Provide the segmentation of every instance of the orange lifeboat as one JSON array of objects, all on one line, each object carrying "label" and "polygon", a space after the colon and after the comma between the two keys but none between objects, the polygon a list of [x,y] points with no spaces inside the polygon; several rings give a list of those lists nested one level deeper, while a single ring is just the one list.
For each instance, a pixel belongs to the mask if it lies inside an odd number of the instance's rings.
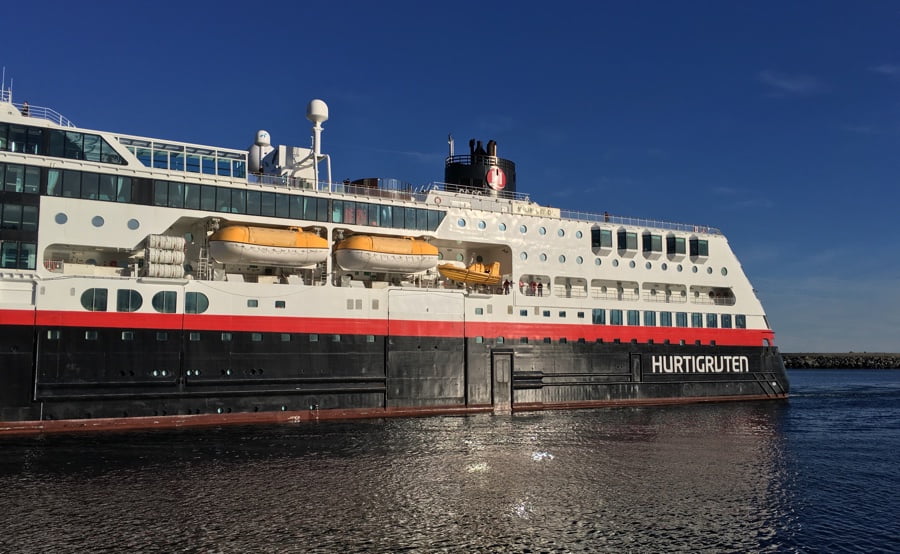
[{"label": "orange lifeboat", "polygon": [[466,284],[495,286],[499,284],[501,279],[500,268],[500,262],[494,262],[490,264],[474,263],[464,268],[452,263],[443,264],[438,266],[438,270],[441,275],[449,279]]},{"label": "orange lifeboat", "polygon": [[314,265],[326,260],[329,252],[327,240],[314,233],[297,228],[280,229],[239,225],[231,225],[216,231],[209,239],[209,252],[211,257],[218,262],[228,264],[247,264],[268,266],[299,267]]},{"label": "orange lifeboat", "polygon": [[335,248],[335,260],[340,267],[346,270],[413,273],[423,271],[434,267],[438,260],[438,248],[423,240],[406,237],[385,237],[366,235],[354,235],[339,242]]}]

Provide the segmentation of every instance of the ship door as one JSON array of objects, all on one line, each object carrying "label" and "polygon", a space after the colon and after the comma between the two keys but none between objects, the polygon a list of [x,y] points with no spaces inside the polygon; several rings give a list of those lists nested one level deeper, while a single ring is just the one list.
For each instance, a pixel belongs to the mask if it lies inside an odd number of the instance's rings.
[{"label": "ship door", "polygon": [[492,352],[492,400],[494,413],[503,414],[509,414],[512,410],[512,382],[513,360],[513,352]]},{"label": "ship door", "polygon": [[632,353],[630,356],[630,364],[632,376],[632,380],[635,382],[642,382],[642,359],[640,354],[636,354]]}]

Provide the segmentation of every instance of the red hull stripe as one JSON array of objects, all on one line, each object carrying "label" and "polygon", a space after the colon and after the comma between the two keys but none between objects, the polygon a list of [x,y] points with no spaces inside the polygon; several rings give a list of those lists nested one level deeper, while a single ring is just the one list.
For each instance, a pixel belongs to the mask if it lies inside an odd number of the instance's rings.
[{"label": "red hull stripe", "polygon": [[0,310],[0,325],[33,325],[44,326],[140,329],[167,329],[197,331],[246,331],[292,333],[303,333],[448,337],[496,337],[558,340],[562,338],[573,341],[582,338],[588,341],[602,340],[609,342],[616,340],[661,343],[668,339],[672,344],[701,342],[735,346],[762,346],[765,340],[774,345],[774,333],[768,330],[626,326],[575,324],[479,322],[367,319],[321,318],[282,316],[258,316],[87,312],[13,310]]}]

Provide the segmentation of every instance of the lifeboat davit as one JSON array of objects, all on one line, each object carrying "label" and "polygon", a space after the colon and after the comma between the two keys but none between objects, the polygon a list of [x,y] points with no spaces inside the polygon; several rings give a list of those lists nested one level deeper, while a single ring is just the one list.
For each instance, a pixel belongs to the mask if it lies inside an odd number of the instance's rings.
[{"label": "lifeboat davit", "polygon": [[490,264],[474,263],[467,267],[462,267],[452,263],[443,264],[438,266],[438,270],[441,275],[449,279],[466,284],[479,285],[499,285],[501,279],[500,268],[500,262],[494,262]]},{"label": "lifeboat davit", "polygon": [[301,267],[314,265],[326,260],[329,253],[327,240],[314,233],[295,228],[282,229],[235,225],[231,225],[216,231],[209,239],[209,254],[215,261],[226,264],[241,264],[290,267]]},{"label": "lifeboat davit", "polygon": [[335,258],[338,265],[345,270],[412,273],[426,270],[434,267],[438,260],[438,248],[423,240],[406,237],[401,238],[364,235],[354,235],[339,242],[335,248]]}]

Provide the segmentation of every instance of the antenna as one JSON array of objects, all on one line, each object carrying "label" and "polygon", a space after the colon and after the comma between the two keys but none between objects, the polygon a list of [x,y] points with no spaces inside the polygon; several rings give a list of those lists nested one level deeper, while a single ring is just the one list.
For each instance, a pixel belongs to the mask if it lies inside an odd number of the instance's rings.
[{"label": "antenna", "polygon": [[452,134],[448,134],[449,156],[451,159],[454,155],[454,140],[452,136]]}]

